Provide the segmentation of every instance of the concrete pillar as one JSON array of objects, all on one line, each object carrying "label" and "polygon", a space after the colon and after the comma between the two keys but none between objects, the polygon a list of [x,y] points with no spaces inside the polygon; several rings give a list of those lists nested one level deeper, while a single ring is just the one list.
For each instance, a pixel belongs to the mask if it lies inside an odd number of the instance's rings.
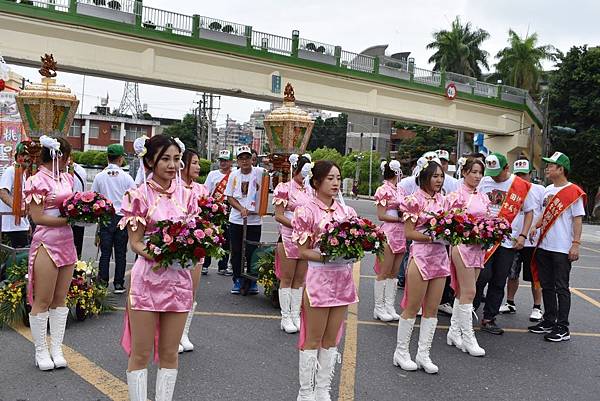
[{"label": "concrete pillar", "polygon": [[294,57],[298,57],[299,39],[299,31],[297,30],[293,30],[292,35],[292,45],[291,56]]},{"label": "concrete pillar", "polygon": [[124,146],[124,142],[126,134],[125,123],[126,122],[121,122],[120,135],[120,139],[119,143]]}]

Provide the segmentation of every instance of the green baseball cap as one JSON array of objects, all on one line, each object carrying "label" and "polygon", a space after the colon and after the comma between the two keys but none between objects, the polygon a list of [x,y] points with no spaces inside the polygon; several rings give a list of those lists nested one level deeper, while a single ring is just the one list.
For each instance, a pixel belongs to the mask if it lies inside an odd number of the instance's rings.
[{"label": "green baseball cap", "polygon": [[550,157],[544,157],[541,159],[548,163],[555,164],[562,166],[568,173],[570,170],[570,161],[569,157],[564,154],[560,152],[556,152]]},{"label": "green baseball cap", "polygon": [[123,156],[125,155],[125,151],[123,146],[119,144],[112,144],[107,147],[107,155],[113,157]]},{"label": "green baseball cap", "polygon": [[527,160],[522,159],[514,162],[513,167],[513,173],[522,173],[527,174],[531,172],[532,168],[530,162]]},{"label": "green baseball cap", "polygon": [[486,166],[484,175],[487,176],[495,177],[499,175],[507,165],[507,160],[505,156],[499,153],[492,153],[486,157],[485,162],[485,166]]}]

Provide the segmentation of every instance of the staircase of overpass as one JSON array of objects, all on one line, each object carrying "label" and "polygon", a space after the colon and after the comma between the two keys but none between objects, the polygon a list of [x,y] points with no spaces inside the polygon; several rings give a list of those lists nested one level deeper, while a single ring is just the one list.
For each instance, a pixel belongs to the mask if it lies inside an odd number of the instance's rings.
[{"label": "staircase of overpass", "polygon": [[[53,52],[62,70],[193,90],[204,90],[222,94],[266,101],[279,101],[286,82],[291,81],[301,104],[341,111],[366,113],[387,118],[487,134],[486,146],[514,157],[522,151],[536,161],[541,154],[541,130],[543,115],[527,91],[517,88],[478,81],[474,78],[450,72],[438,72],[416,67],[414,60],[372,56],[348,51],[340,47],[301,37],[297,30],[288,37],[257,31],[251,26],[198,15],[187,15],[149,7],[136,0],[0,0],[0,51],[7,61],[36,67],[40,54]],[[456,90],[456,97],[448,96],[449,86]]]}]

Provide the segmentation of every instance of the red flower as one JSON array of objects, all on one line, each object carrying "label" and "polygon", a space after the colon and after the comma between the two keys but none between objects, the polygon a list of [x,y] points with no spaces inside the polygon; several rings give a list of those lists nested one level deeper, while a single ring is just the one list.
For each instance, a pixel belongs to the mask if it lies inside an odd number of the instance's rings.
[{"label": "red flower", "polygon": [[196,247],[193,252],[194,256],[199,259],[200,259],[206,256],[206,252],[204,248],[198,247]]},{"label": "red flower", "polygon": [[177,247],[178,248],[176,243],[174,242],[170,244],[169,243],[168,248],[170,252],[174,252],[177,251]]}]

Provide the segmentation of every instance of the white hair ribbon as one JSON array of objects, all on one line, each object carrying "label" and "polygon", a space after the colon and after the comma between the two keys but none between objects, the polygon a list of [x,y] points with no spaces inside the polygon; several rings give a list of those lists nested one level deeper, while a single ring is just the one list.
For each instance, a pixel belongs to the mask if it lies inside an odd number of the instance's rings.
[{"label": "white hair ribbon", "polygon": [[462,171],[466,163],[467,159],[468,158],[462,157],[458,159],[457,163],[458,167],[457,172],[457,178],[461,178],[462,176]]},{"label": "white hair ribbon", "polygon": [[133,148],[136,155],[140,160],[142,171],[143,180],[146,197],[148,199],[147,183],[146,170],[143,162],[143,158],[147,152],[146,142],[149,138],[145,135],[136,138],[133,144]]},{"label": "white hair ribbon", "polygon": [[171,137],[175,142],[179,148],[181,153],[181,157],[179,165],[176,172],[176,180],[177,190],[180,196],[180,201],[183,201],[183,185],[182,181],[181,172],[185,167],[185,163],[183,161],[183,154],[186,149],[185,144],[177,137]]},{"label": "white hair ribbon", "polygon": [[397,160],[393,160],[389,162],[389,166],[392,171],[394,171],[397,176],[402,177],[403,173],[402,175],[401,165],[399,161]]},{"label": "white hair ribbon", "polygon": [[309,162],[312,162],[312,158],[310,154],[308,153],[306,153],[302,155],[303,157],[307,158]]},{"label": "white hair ribbon", "polygon": [[60,144],[58,140],[52,137],[42,135],[40,138],[40,145],[49,150],[52,161],[52,175],[55,180],[58,180],[60,172],[59,169],[59,160],[63,155],[60,149]]},{"label": "white hair ribbon", "polygon": [[312,169],[314,165],[315,164],[311,162],[309,163],[305,163],[302,168],[300,173],[303,178],[304,186],[307,191],[311,188],[310,184],[310,180],[312,177]]},{"label": "white hair ribbon", "polygon": [[387,161],[385,160],[383,160],[380,165],[380,169],[382,174],[384,174],[385,170],[385,165],[386,167]]}]

